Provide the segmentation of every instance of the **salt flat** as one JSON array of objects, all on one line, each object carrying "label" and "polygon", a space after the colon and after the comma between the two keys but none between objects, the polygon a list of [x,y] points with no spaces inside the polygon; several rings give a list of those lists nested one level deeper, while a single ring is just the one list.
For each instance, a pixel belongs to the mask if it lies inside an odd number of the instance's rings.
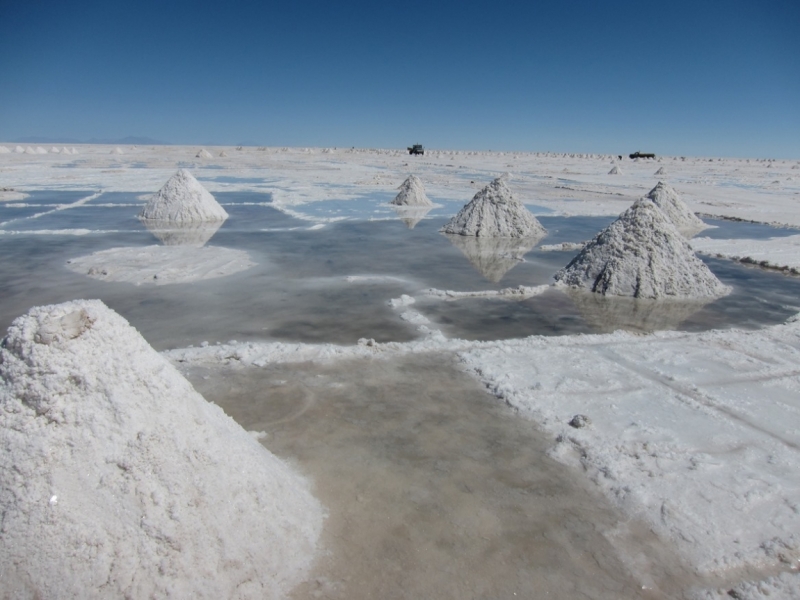
[{"label": "salt flat", "polygon": [[[696,333],[669,331],[641,334],[625,332],[481,341],[457,340],[425,312],[426,296],[414,286],[395,280],[396,301],[384,311],[409,333],[405,340],[372,341],[382,332],[366,333],[360,342],[324,343],[252,338],[246,342],[203,345],[202,328],[182,347],[170,346],[165,355],[182,369],[219,366],[247,371],[300,363],[334,367],[352,360],[389,361],[429,353],[458,359],[460,366],[549,440],[544,451],[577,478],[584,478],[618,510],[619,522],[602,530],[626,570],[642,589],[642,597],[724,597],[730,589],[741,598],[797,598],[800,592],[800,476],[795,467],[800,457],[800,321],[752,330],[723,329]],[[419,176],[439,215],[463,204],[494,178],[509,172],[508,184],[535,215],[616,216],[663,179],[679,191],[691,209],[702,216],[800,227],[800,162],[787,160],[670,157],[636,162],[611,156],[431,151],[420,157],[393,150],[266,148],[206,148],[212,158],[198,158],[200,147],[123,147],[120,155],[103,146],[77,146],[77,154],[0,154],[0,187],[12,190],[1,204],[20,216],[0,216],[0,240],[72,234],[75,240],[103,233],[88,218],[66,221],[103,194],[119,193],[131,206],[117,205],[135,216],[141,194],[156,192],[178,168],[188,168],[211,193],[262,193],[271,207],[315,227],[348,220],[395,219],[394,213],[373,207],[383,197],[387,203],[410,173]],[[701,239],[689,242],[700,252],[767,263],[776,268],[800,266],[798,236],[778,236],[768,240]],[[628,533],[642,524],[664,542],[692,577],[653,575],[659,556],[642,551]],[[83,192],[78,198],[62,204],[36,206],[34,201],[39,191]],[[350,289],[387,275],[385,265],[375,265],[375,273],[351,272]],[[347,586],[343,583],[322,590],[331,597],[347,597]],[[589,427],[575,428],[568,424],[577,413],[589,417]],[[460,289],[448,280],[452,300],[462,292],[481,293],[481,289]],[[487,297],[504,286],[486,284]],[[620,166],[622,174],[608,174],[614,164]],[[180,256],[174,264],[176,276],[180,273]],[[243,267],[253,258],[237,257]],[[65,262],[82,254],[63,255]]]}]

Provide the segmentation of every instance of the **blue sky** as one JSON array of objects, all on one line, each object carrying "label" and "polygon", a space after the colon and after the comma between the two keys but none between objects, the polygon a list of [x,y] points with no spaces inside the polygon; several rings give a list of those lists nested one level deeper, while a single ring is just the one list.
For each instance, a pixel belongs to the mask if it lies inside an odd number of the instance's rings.
[{"label": "blue sky", "polygon": [[0,141],[29,136],[71,137],[81,139],[145,136],[180,144],[236,144],[245,140],[265,145],[361,147],[404,147],[414,142],[437,148],[623,153],[639,149],[664,154],[800,158],[800,1],[678,1],[672,2],[504,1],[343,1],[245,2],[0,0]]}]

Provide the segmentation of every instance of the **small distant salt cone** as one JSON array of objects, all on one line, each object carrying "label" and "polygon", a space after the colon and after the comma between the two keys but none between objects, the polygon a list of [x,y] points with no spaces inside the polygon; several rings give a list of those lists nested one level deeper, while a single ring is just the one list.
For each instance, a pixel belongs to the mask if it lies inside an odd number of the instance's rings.
[{"label": "small distant salt cone", "polygon": [[708,226],[692,212],[680,197],[678,193],[669,185],[663,182],[659,182],[647,195],[646,197],[653,201],[665,214],[675,227],[686,237],[691,237]]},{"label": "small distant salt cone", "polygon": [[14,152],[20,154],[24,153],[25,151],[25,149],[19,145],[15,147]]},{"label": "small distant salt cone", "polygon": [[615,175],[622,174],[622,170],[620,169],[616,166],[615,166],[607,173],[610,175]]},{"label": "small distant salt cone", "polygon": [[63,147],[61,151],[61,155],[62,154],[68,155],[72,153],[70,151],[67,147]]},{"label": "small distant salt cone", "polygon": [[544,237],[546,230],[518,199],[512,193],[502,178],[498,178],[477,193],[469,203],[441,229],[441,232],[466,236],[519,238],[526,237]]},{"label": "small distant salt cone", "polygon": [[60,153],[60,150],[56,147],[52,147],[50,151],[50,153]]},{"label": "small distant salt cone", "polygon": [[658,299],[665,298],[693,300],[726,295],[731,289],[721,283],[701,260],[697,258],[686,240],[652,200],[643,197],[586,245],[582,251],[563,269],[555,275],[556,282],[567,286],[580,288],[603,295]]},{"label": "small distant salt cone", "polygon": [[4,146],[0,146],[0,154],[6,154],[11,152],[8,148]]},{"label": "small distant salt cone", "polygon": [[464,254],[475,269],[489,281],[497,284],[505,275],[509,271],[524,260],[525,255],[543,236],[527,238],[495,238],[451,235],[445,237]]},{"label": "small distant salt cone", "polygon": [[164,221],[185,222],[222,221],[228,218],[227,212],[221,207],[210,193],[186,170],[181,169],[155,194],[149,200],[138,217],[142,219]]},{"label": "small distant salt cone", "polygon": [[70,151],[70,153],[74,155],[78,154],[78,152],[76,148],[74,147],[72,147]]},{"label": "small distant salt cone", "polygon": [[202,149],[196,154],[196,158],[202,158],[206,159],[213,158],[212,154],[207,151],[208,150]]},{"label": "small distant salt cone", "polygon": [[117,147],[111,151],[111,154],[121,155],[125,153],[123,151],[121,148]]},{"label": "small distant salt cone", "polygon": [[24,151],[25,154],[36,154],[36,152],[32,147],[28,146],[27,146]]},{"label": "small distant salt cone", "polygon": [[434,205],[426,195],[423,183],[416,175],[410,175],[399,188],[399,194],[390,203],[398,206],[406,206],[429,207]]},{"label": "small distant salt cone", "polygon": [[667,171],[663,168],[665,167],[661,167],[653,174],[656,176],[662,176],[667,175]]},{"label": "small distant salt cone", "polygon": [[38,146],[35,150],[36,154],[46,154],[48,153],[47,150],[42,147]]},{"label": "small distant salt cone", "polygon": [[219,153],[219,157],[227,157],[228,155],[224,150]]}]

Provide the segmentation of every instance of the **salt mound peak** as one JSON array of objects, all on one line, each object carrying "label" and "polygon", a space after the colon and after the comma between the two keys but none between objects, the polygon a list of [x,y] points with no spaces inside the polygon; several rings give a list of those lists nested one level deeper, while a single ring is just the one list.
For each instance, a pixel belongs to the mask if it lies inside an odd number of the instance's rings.
[{"label": "salt mound peak", "polygon": [[60,153],[60,151],[57,147],[53,146],[50,151],[50,153]]},{"label": "salt mound peak", "polygon": [[212,154],[203,148],[196,154],[196,158],[202,158],[206,159],[213,158]]},{"label": "salt mound peak", "polygon": [[66,147],[63,147],[61,153],[64,154],[71,154],[70,150]]},{"label": "salt mound peak", "polygon": [[684,236],[690,237],[708,226],[692,212],[680,197],[676,190],[666,183],[662,182],[658,182],[658,184],[645,196],[654,202],[675,226]]},{"label": "salt mound peak", "polygon": [[650,199],[642,198],[587,244],[581,252],[564,268],[555,275],[555,280],[561,284],[584,289],[600,294],[641,298],[653,298],[697,299],[722,296],[730,292],[730,288],[721,283],[701,260],[697,258],[688,243],[661,209]]},{"label": "salt mound peak", "polygon": [[19,145],[15,147],[14,152],[20,154],[25,152],[25,149]]},{"label": "salt mound peak", "polygon": [[514,196],[503,178],[497,178],[476,194],[468,204],[441,229],[443,233],[482,237],[505,237],[510,238],[533,237],[541,238],[546,234],[546,230],[518,199]]},{"label": "salt mound peak", "polygon": [[227,157],[228,155],[224,150],[219,153],[219,157]]},{"label": "salt mound peak", "polygon": [[121,155],[125,153],[123,151],[121,148],[117,147],[111,151],[111,154]]},{"label": "salt mound peak", "polygon": [[185,169],[181,169],[171,177],[159,191],[152,196],[139,215],[141,219],[182,222],[222,221],[228,218],[227,212],[223,209],[209,192]]},{"label": "salt mound peak", "polygon": [[414,174],[408,176],[398,189],[400,190],[397,196],[391,202],[391,204],[401,206],[433,207],[433,204],[426,194],[424,186],[421,180]]},{"label": "salt mound peak", "polygon": [[622,174],[622,170],[620,169],[616,166],[615,166],[607,173],[610,175],[615,175]]},{"label": "salt mound peak", "polygon": [[35,150],[36,154],[46,154],[48,153],[46,149],[40,146],[37,146]]},{"label": "salt mound peak", "polygon": [[4,154],[12,152],[8,149],[8,148],[4,146],[0,146],[0,154]]},{"label": "salt mound peak", "polygon": [[667,171],[663,168],[665,167],[661,167],[653,174],[657,176],[666,175],[667,173]]},{"label": "salt mound peak", "polygon": [[0,538],[0,590],[5,597],[90,598],[108,597],[245,598],[280,598],[307,573],[322,525],[323,513],[304,479],[255,440],[217,406],[204,400],[168,361],[152,349],[133,327],[98,300],[82,300],[35,308],[12,323],[0,352],[0,505],[3,516],[3,534]]}]

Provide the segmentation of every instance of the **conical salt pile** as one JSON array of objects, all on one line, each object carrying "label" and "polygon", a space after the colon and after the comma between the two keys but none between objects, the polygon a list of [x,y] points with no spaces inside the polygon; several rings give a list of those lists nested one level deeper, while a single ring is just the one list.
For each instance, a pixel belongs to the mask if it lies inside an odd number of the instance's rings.
[{"label": "conical salt pile", "polygon": [[181,169],[155,194],[149,200],[139,216],[142,219],[183,222],[214,221],[221,221],[227,219],[228,214],[217,202],[211,194],[185,169]]},{"label": "conical salt pile", "polygon": [[696,257],[690,246],[664,213],[649,199],[643,197],[586,245],[582,251],[563,269],[555,275],[555,281],[565,285],[586,289],[600,294],[644,298],[678,298],[693,299],[722,296],[730,292],[730,288],[722,284],[701,260]]},{"label": "conical salt pile", "polygon": [[15,147],[14,152],[20,154],[25,152],[25,149],[19,145]]},{"label": "conical salt pile", "polygon": [[654,174],[656,176],[662,176],[667,174],[666,169],[665,171],[664,167],[660,167]]},{"label": "conical salt pile", "polygon": [[546,230],[538,221],[512,193],[502,178],[498,178],[477,193],[469,203],[440,230],[444,233],[482,237],[507,237],[511,238],[528,237],[541,237],[546,234]]},{"label": "conical salt pile", "polygon": [[50,151],[50,153],[60,153],[60,150],[56,147],[52,147]]},{"label": "conical salt pile", "polygon": [[211,158],[213,157],[211,153],[204,149],[202,149],[196,154],[196,158],[202,158],[206,159]]},{"label": "conical salt pile", "polygon": [[659,182],[647,195],[646,197],[653,201],[684,236],[690,237],[708,226],[692,212],[680,197],[678,193],[669,185],[663,182]]},{"label": "conical salt pile", "polygon": [[616,166],[615,166],[607,173],[610,175],[615,175],[622,174],[622,171]]},{"label": "conical salt pile", "polygon": [[37,146],[35,150],[36,153],[39,154],[46,154],[48,153],[47,150],[40,146]]},{"label": "conical salt pile", "polygon": [[12,152],[8,149],[8,148],[4,146],[0,146],[0,154],[4,154]]},{"label": "conical salt pile", "polygon": [[124,154],[124,153],[121,148],[117,147],[111,151],[111,154],[121,155]]},{"label": "conical salt pile", "polygon": [[391,202],[392,205],[405,206],[430,207],[434,205],[426,195],[423,183],[416,175],[410,175],[399,188],[399,193]]},{"label": "conical salt pile", "polygon": [[70,150],[68,148],[64,147],[63,146],[61,153],[64,154],[71,154]]},{"label": "conical salt pile", "polygon": [[4,516],[0,541],[0,588],[8,598],[282,598],[307,574],[322,526],[323,514],[306,481],[231,419],[219,407],[206,401],[163,356],[156,352],[128,322],[98,300],[83,300],[35,308],[13,322],[0,350],[0,512]]},{"label": "conical salt pile", "polygon": [[32,147],[28,146],[27,146],[24,151],[25,154],[36,154],[36,152]]},{"label": "conical salt pile", "polygon": [[228,155],[224,150],[219,153],[219,157],[227,157]]}]

